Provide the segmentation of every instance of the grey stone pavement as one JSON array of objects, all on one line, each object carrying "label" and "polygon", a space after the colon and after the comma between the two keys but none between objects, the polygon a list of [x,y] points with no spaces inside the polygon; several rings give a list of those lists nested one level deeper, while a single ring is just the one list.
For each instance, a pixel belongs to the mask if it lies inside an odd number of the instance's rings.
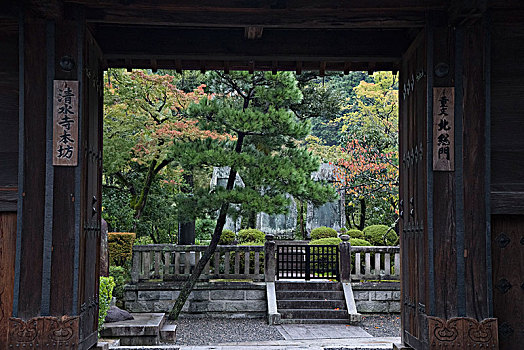
[{"label": "grey stone pavement", "polygon": [[173,350],[177,349],[182,350],[239,350],[243,349],[264,350],[297,350],[301,349],[314,350],[334,350],[357,349],[361,350],[376,349],[392,349],[394,343],[400,343],[400,337],[373,337],[361,328],[356,326],[336,325],[308,324],[285,324],[277,327],[285,340],[211,344],[203,346],[181,346],[177,345],[149,347],[121,347],[115,348],[121,350],[137,350],[156,349]]}]

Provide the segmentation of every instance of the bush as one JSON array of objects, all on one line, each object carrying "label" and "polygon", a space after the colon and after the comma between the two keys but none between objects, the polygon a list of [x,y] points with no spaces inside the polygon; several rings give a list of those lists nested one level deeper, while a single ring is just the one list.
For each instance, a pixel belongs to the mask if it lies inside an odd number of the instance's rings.
[{"label": "bush", "polygon": [[230,245],[234,243],[236,237],[234,232],[230,230],[223,230],[218,244],[221,245]]},{"label": "bush", "polygon": [[342,241],[340,238],[336,237],[331,237],[327,238],[324,238],[312,240],[307,244],[311,245],[337,245],[341,243]]},{"label": "bush", "polygon": [[132,255],[132,249],[134,241],[136,236],[135,233],[117,232],[110,232],[108,235],[109,264],[115,266],[124,266],[126,263],[131,261]]},{"label": "bush", "polygon": [[311,232],[311,239],[314,240],[325,238],[330,238],[335,237],[335,239],[338,235],[336,231],[336,230],[324,226],[313,229]]},{"label": "bush", "polygon": [[142,236],[135,239],[133,245],[142,245],[155,244],[150,236]]},{"label": "bush", "polygon": [[[396,244],[398,238],[396,232],[393,230],[389,230],[389,227],[384,225],[372,225],[367,227],[363,230],[364,238],[370,242],[375,246],[391,245]],[[386,232],[388,232],[386,237],[385,238]]]},{"label": "bush", "polygon": [[115,286],[115,283],[112,276],[108,277],[100,277],[99,290],[99,307],[98,328],[99,332],[103,324],[109,308],[111,303],[113,290]]},{"label": "bush", "polygon": [[347,229],[345,227],[341,227],[343,228],[340,228],[339,233],[340,235],[347,234]]},{"label": "bush", "polygon": [[264,245],[265,241],[265,234],[261,231],[257,229],[244,229],[239,231],[238,236],[238,240],[240,244],[247,243],[256,243],[260,245]]},{"label": "bush", "polygon": [[364,235],[362,231],[357,229],[352,229],[347,232],[347,234],[352,238],[364,238]]},{"label": "bush", "polygon": [[110,266],[109,271],[109,275],[113,278],[115,285],[113,291],[113,295],[119,300],[123,300],[124,296],[124,286],[128,283],[130,279],[130,275],[128,269],[120,266]]},{"label": "bush", "polygon": [[351,238],[350,241],[351,246],[372,246],[372,244],[368,241],[363,239],[355,238]]}]

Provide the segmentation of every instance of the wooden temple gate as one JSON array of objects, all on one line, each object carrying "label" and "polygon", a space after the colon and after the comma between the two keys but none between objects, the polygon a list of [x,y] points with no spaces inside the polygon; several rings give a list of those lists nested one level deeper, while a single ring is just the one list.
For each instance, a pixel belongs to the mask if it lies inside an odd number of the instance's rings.
[{"label": "wooden temple gate", "polygon": [[402,276],[402,344],[416,349],[473,348],[518,349],[524,341],[523,319],[524,231],[524,67],[524,6],[517,0],[480,1],[396,0],[358,2],[273,0],[261,1],[144,1],[30,0],[4,6],[0,15],[0,219],[0,349],[39,346],[44,349],[88,349],[96,343],[101,196],[102,114],[102,70],[110,67],[188,69],[320,71],[388,70],[400,71],[400,196]]}]

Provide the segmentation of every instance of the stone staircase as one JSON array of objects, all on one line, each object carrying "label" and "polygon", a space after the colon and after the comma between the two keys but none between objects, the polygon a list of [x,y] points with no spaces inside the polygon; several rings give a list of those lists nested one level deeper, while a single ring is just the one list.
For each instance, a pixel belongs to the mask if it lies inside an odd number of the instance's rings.
[{"label": "stone staircase", "polygon": [[297,282],[277,281],[275,285],[278,312],[281,314],[281,323],[300,323],[349,324],[349,317],[342,284],[338,282],[320,281]]}]

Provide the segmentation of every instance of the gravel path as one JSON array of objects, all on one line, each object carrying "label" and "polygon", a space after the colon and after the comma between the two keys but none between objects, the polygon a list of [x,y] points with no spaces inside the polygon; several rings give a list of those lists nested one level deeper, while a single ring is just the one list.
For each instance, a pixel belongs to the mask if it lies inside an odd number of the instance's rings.
[{"label": "gravel path", "polygon": [[399,337],[401,333],[400,330],[400,315],[397,314],[387,315],[375,315],[363,316],[362,321],[357,325],[361,327],[368,333],[375,337]]},{"label": "gravel path", "polygon": [[[268,341],[283,340],[284,338],[276,328],[268,325],[265,319],[240,319],[192,318],[182,318],[175,322],[177,325],[177,345],[209,345],[222,343],[243,342]],[[371,315],[369,316],[363,316],[362,322],[358,325],[375,337],[396,337],[400,336],[400,317],[397,315]]]},{"label": "gravel path", "polygon": [[176,322],[177,326],[177,336],[176,345],[208,345],[220,343],[256,341],[260,341],[283,340],[284,338],[276,328],[268,325],[265,319],[233,319],[229,318],[225,319],[203,318],[181,318]]}]

